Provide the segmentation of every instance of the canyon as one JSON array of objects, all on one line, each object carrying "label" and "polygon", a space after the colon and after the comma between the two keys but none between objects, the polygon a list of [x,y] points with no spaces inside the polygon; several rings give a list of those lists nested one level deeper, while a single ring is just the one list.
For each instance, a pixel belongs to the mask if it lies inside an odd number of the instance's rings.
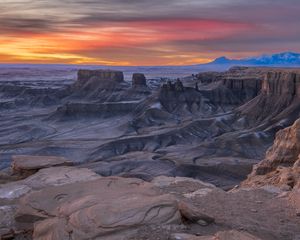
[{"label": "canyon", "polygon": [[233,67],[224,72],[203,72],[173,79],[147,79],[143,73],[134,73],[129,81],[122,71],[101,69],[79,70],[76,81],[60,84],[35,82],[25,85],[10,81],[0,81],[0,214],[0,233],[1,239],[55,239],[178,240],[256,240],[300,240],[300,69],[294,68],[250,67]]}]

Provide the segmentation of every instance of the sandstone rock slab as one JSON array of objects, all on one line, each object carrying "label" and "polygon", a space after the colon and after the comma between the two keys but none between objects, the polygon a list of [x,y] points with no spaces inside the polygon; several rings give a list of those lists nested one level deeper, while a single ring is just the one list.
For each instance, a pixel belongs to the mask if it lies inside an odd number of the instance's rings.
[{"label": "sandstone rock slab", "polygon": [[138,179],[130,179],[115,177],[109,177],[83,183],[71,184],[55,187],[44,188],[40,191],[29,193],[20,200],[21,204],[16,217],[18,222],[34,223],[38,219],[44,220],[35,223],[34,230],[34,239],[60,239],[68,235],[75,239],[124,239],[138,228],[145,225],[158,224],[177,224],[181,223],[181,217],[177,205],[177,201],[171,196],[167,194],[162,194],[151,184]]},{"label": "sandstone rock slab", "polygon": [[55,166],[69,166],[73,165],[73,162],[63,157],[51,156],[41,156],[21,155],[14,155],[16,156],[12,156],[12,169],[15,174],[26,175],[30,175],[38,170],[43,168],[47,168]]},{"label": "sandstone rock slab", "polygon": [[7,199],[11,200],[16,199],[27,193],[32,190],[39,190],[46,187],[53,186],[58,186],[67,184],[93,180],[100,178],[101,176],[97,174],[91,170],[85,168],[67,167],[53,167],[51,168],[41,169],[36,173],[29,177],[23,180],[18,181],[0,185],[0,199]]},{"label": "sandstone rock slab", "polygon": [[193,223],[200,223],[198,224],[205,226],[214,223],[214,218],[207,215],[203,213],[196,207],[192,205],[192,204],[185,201],[181,201],[178,206],[180,212],[183,218],[187,221]]}]

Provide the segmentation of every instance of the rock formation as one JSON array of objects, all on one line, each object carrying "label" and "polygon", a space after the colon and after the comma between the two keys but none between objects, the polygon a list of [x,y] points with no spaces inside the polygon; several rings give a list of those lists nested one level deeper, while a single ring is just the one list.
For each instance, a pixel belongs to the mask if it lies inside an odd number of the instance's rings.
[{"label": "rock formation", "polygon": [[76,98],[76,99],[80,98],[97,99],[102,100],[106,99],[114,92],[120,91],[125,83],[124,78],[123,72],[118,71],[106,70],[79,70],[77,80],[69,89],[70,95],[67,99],[72,99]]},{"label": "rock formation", "polygon": [[114,178],[104,178],[90,182],[73,184],[60,187],[48,188],[41,191],[30,194],[21,199],[21,205],[16,218],[18,222],[25,223],[30,223],[27,219],[42,219],[34,227],[33,239],[43,239],[47,238],[56,239],[61,239],[70,235],[74,239],[107,239],[107,235],[111,239],[125,239],[143,225],[160,224],[176,224],[180,223],[181,219],[175,199],[168,195],[160,195],[151,185],[136,179]]},{"label": "rock formation", "polygon": [[177,79],[174,85],[175,91],[179,92],[183,92],[184,91],[184,87],[182,81],[181,83],[180,79]]},{"label": "rock formation", "polygon": [[260,78],[252,78],[242,77],[240,78],[227,78],[222,81],[223,86],[231,90],[236,97],[244,102],[252,99],[258,95],[262,87],[262,82]]},{"label": "rock formation", "polygon": [[170,81],[162,85],[159,94],[158,99],[160,103],[164,108],[167,112],[177,114],[179,115],[184,114],[188,114],[203,115],[213,111],[212,106],[209,102],[209,100],[202,95],[199,91],[194,88],[189,87],[185,87],[180,79],[177,79],[174,83]]},{"label": "rock formation", "polygon": [[270,95],[275,95],[279,96],[281,95],[294,97],[295,96],[300,96],[300,75],[299,73],[287,71],[288,72],[274,71],[272,72],[268,72],[264,81],[263,80],[262,90],[265,94]]},{"label": "rock formation", "polygon": [[142,87],[142,86],[146,87],[147,85],[146,78],[144,74],[140,73],[134,73],[132,77],[132,86],[135,87]]},{"label": "rock formation", "polygon": [[79,70],[78,73],[78,80],[77,80],[79,85],[84,85],[84,84],[92,79],[103,82],[104,81],[108,82],[106,81],[120,82],[120,83],[124,81],[124,77],[123,73],[119,71],[103,70]]},{"label": "rock formation", "polygon": [[300,73],[295,70],[293,72],[292,68],[291,70],[274,70],[270,71],[266,74],[262,84],[262,89],[261,93],[255,98],[244,105],[239,109],[243,115],[247,116],[248,120],[257,124],[267,120],[276,119],[279,121],[284,119],[291,124],[299,117],[300,102],[299,87],[299,81]]},{"label": "rock formation", "polygon": [[284,186],[292,188],[300,183],[300,119],[298,119],[292,126],[279,131],[276,135],[276,138],[272,147],[267,151],[265,159],[258,164],[254,166],[253,171],[247,180],[244,185],[256,186],[267,185],[267,184],[280,186]]},{"label": "rock formation", "polygon": [[216,72],[199,73],[196,77],[198,82],[206,87],[202,89],[206,95],[212,101],[219,104],[236,105],[240,105],[252,99],[258,95],[260,91],[262,86],[262,82],[267,71],[266,69],[258,69],[243,67],[234,67],[224,73]]},{"label": "rock formation", "polygon": [[17,174],[23,176],[27,176],[31,175],[39,170],[43,168],[47,168],[55,166],[69,166],[73,165],[73,162],[63,157],[45,156],[38,156],[16,155],[12,157],[12,169],[14,174]]},{"label": "rock formation", "polygon": [[[13,183],[2,185],[0,189],[0,202],[5,200],[5,205],[0,208],[1,216],[8,216],[4,219],[0,219],[0,233],[4,238],[18,238],[27,237],[35,239],[62,239],[71,237],[75,239],[117,239],[130,240],[145,239],[150,240],[185,239],[238,239],[253,240],[257,239],[270,240],[279,240],[283,239],[292,240],[295,235],[300,234],[298,226],[300,219],[292,218],[289,213],[294,211],[294,207],[288,204],[292,198],[278,198],[278,193],[268,189],[245,190],[241,189],[226,192],[210,184],[189,178],[160,176],[154,179],[150,183],[139,179],[118,177],[102,177],[86,169],[71,167],[53,167],[40,170],[29,178]],[[21,186],[27,186],[27,191],[20,192]],[[15,188],[15,194],[9,193]],[[261,228],[256,228],[258,223]],[[290,224],[282,224],[286,222]]]},{"label": "rock formation", "polygon": [[67,184],[93,180],[100,178],[100,176],[92,171],[88,169],[84,168],[68,167],[54,167],[50,168],[40,169],[38,172],[27,178],[22,180],[16,181],[11,182],[1,186],[0,191],[0,199],[12,200],[16,199],[33,190],[40,190],[46,187],[54,186],[58,186]]}]

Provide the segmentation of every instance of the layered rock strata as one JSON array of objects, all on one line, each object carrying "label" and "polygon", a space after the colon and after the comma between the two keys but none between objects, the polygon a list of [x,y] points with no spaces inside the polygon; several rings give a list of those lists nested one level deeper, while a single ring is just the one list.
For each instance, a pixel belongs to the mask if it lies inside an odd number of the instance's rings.
[{"label": "layered rock strata", "polygon": [[292,126],[279,131],[276,136],[273,146],[267,151],[265,159],[258,164],[254,166],[253,170],[251,174],[246,182],[244,182],[244,185],[257,186],[270,184],[280,186],[287,186],[291,188],[297,186],[300,182],[300,119],[298,119]]}]

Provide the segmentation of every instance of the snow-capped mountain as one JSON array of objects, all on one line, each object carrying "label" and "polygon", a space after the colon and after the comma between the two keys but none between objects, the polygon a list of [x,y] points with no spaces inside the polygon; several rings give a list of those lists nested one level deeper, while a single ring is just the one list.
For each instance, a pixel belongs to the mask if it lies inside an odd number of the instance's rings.
[{"label": "snow-capped mountain", "polygon": [[209,63],[210,64],[216,64],[237,65],[245,65],[266,66],[300,66],[300,55],[299,53],[287,52],[283,52],[285,53],[281,53],[269,55],[263,55],[255,57],[251,57],[242,59],[230,59],[226,57],[221,57],[214,60],[213,62]]}]

